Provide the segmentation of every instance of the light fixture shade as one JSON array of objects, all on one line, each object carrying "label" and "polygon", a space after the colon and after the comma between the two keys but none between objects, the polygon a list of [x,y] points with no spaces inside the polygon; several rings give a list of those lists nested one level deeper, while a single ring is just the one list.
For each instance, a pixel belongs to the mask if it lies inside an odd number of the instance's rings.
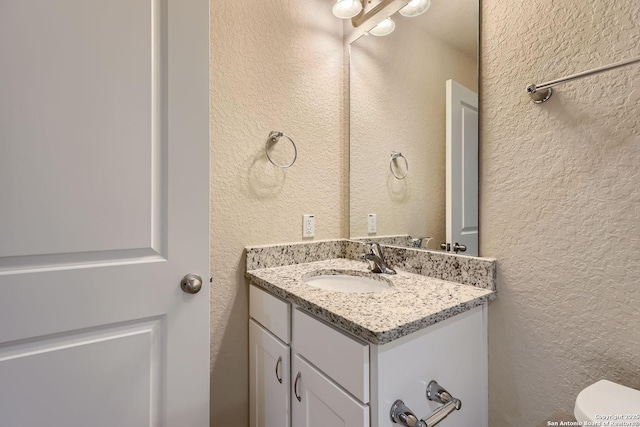
[{"label": "light fixture shade", "polygon": [[332,11],[335,16],[342,19],[349,19],[354,17],[359,14],[362,9],[362,5],[360,0],[337,0],[336,4],[333,7]]},{"label": "light fixture shade", "polygon": [[419,15],[425,12],[429,9],[430,5],[430,0],[411,0],[406,6],[399,10],[400,14],[407,17],[414,17]]},{"label": "light fixture shade", "polygon": [[376,36],[385,36],[389,34],[394,31],[395,27],[394,21],[390,18],[387,18],[381,22],[375,27],[369,31],[369,34]]}]

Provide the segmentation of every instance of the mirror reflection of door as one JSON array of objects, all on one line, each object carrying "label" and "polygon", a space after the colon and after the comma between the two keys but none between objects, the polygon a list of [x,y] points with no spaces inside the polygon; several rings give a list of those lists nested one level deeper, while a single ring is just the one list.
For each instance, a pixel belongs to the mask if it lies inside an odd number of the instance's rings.
[{"label": "mirror reflection of door", "polygon": [[446,81],[447,107],[446,166],[446,236],[447,242],[454,246],[458,244],[457,248],[465,255],[478,256],[478,94],[451,79]]}]

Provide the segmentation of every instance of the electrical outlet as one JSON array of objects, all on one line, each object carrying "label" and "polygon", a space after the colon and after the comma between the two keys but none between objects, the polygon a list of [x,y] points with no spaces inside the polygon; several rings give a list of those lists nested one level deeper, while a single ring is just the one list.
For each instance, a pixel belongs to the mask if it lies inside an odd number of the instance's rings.
[{"label": "electrical outlet", "polygon": [[368,233],[376,233],[377,231],[377,215],[375,214],[368,214],[368,218],[367,227]]},{"label": "electrical outlet", "polygon": [[314,237],[315,235],[315,216],[313,215],[303,215],[303,238]]}]

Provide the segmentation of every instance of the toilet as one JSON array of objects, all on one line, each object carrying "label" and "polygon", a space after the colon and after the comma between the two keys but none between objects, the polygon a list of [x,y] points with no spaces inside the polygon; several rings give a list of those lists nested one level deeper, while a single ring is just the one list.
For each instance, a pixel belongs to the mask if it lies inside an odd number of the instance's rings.
[{"label": "toilet", "polygon": [[585,425],[599,425],[604,421],[615,421],[619,422],[624,421],[633,423],[628,425],[638,425],[636,423],[640,423],[640,419],[631,419],[623,417],[640,417],[640,391],[617,384],[607,380],[600,380],[581,391],[577,396],[574,410],[574,414],[577,421],[581,422]]}]

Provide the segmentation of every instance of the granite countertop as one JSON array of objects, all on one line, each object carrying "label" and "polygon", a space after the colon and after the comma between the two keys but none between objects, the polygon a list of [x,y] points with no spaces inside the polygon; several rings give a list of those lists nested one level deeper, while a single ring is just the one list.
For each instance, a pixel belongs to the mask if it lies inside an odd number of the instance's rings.
[{"label": "granite countertop", "polygon": [[373,344],[385,344],[409,334],[495,299],[497,294],[492,290],[443,280],[398,270],[396,275],[376,275],[391,282],[391,289],[378,293],[348,293],[323,290],[305,284],[301,278],[310,276],[319,270],[349,270],[350,274],[371,276],[366,264],[360,261],[341,258],[276,267],[255,269],[247,271],[246,275],[254,284],[298,306],[359,338]]}]

